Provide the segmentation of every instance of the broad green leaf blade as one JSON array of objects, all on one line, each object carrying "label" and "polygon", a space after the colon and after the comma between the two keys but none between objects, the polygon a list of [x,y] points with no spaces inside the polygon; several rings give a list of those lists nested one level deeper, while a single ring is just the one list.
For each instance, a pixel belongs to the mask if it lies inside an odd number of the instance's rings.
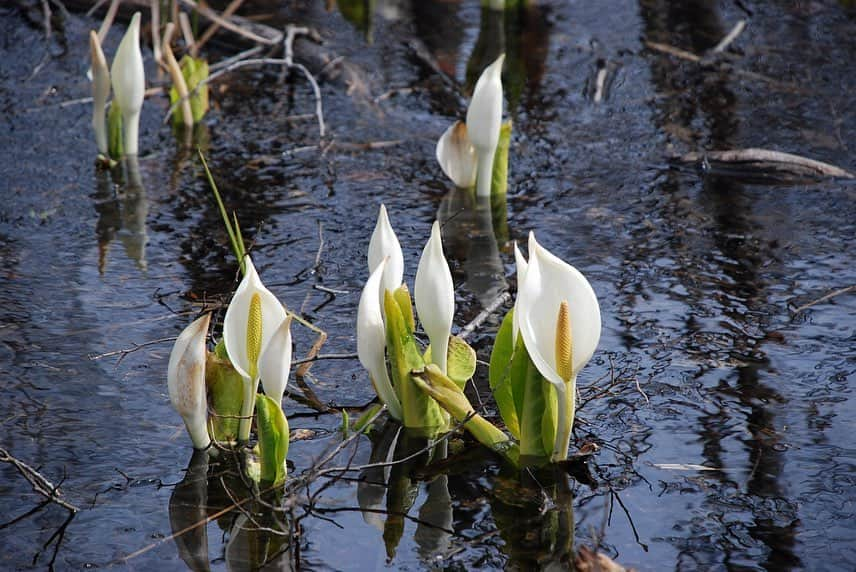
[{"label": "broad green leaf blade", "polygon": [[512,125],[511,119],[502,124],[498,143],[494,157],[491,187],[491,195],[506,195],[508,184],[508,163]]},{"label": "broad green leaf blade", "polygon": [[210,420],[213,431],[213,437],[215,441],[228,443],[237,441],[239,421],[243,399],[243,384],[242,377],[234,369],[229,361],[220,357],[216,352],[209,354],[206,364],[206,381],[209,402],[213,411]]},{"label": "broad green leaf blade", "polygon": [[462,390],[466,383],[475,373],[477,362],[476,351],[458,336],[451,336],[449,343],[447,355],[447,374]]},{"label": "broad green leaf blade", "polygon": [[446,420],[441,409],[431,398],[416,387],[411,378],[411,371],[423,369],[424,363],[412,334],[409,329],[400,306],[391,292],[384,292],[384,304],[386,324],[387,349],[393,386],[399,396],[403,411],[403,424],[410,429],[424,429],[430,432],[446,426]]},{"label": "broad green leaf blade", "polygon": [[259,393],[256,397],[256,405],[261,469],[260,480],[267,483],[278,484],[285,480],[286,474],[285,462],[289,444],[289,430],[286,418],[279,405],[272,399]]},{"label": "broad green leaf blade", "polygon": [[[527,354],[525,359],[526,365],[526,370],[523,399],[523,408],[520,417],[520,439],[521,457],[528,458],[538,458],[548,456],[552,453],[553,442],[550,442],[549,447],[545,447],[543,440],[543,419],[547,405],[544,397],[543,384],[546,383]],[[516,353],[525,353],[525,351]]]},{"label": "broad green leaf blade", "polygon": [[513,332],[513,309],[506,314],[496,336],[490,359],[489,374],[489,381],[490,387],[501,416],[509,432],[516,438],[520,439],[520,431],[518,414],[513,391],[512,376],[512,358],[514,353]]}]

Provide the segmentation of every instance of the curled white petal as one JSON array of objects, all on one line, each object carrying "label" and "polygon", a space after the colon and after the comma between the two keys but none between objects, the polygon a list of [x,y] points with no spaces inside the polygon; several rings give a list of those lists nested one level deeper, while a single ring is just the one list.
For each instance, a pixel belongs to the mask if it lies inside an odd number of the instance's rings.
[{"label": "curled white petal", "polygon": [[140,113],[143,104],[145,92],[145,76],[142,55],[140,48],[140,13],[136,12],[133,16],[130,24],[118,48],[111,67],[111,77],[115,100],[119,103],[123,118],[125,153],[131,155],[136,155],[138,151],[138,137]]},{"label": "curled white petal", "polygon": [[384,289],[394,291],[399,288],[402,283],[404,266],[402,249],[395,233],[390,223],[385,205],[381,205],[376,225],[369,244],[368,259],[369,273],[371,274],[384,259],[388,257],[388,259],[382,281]]},{"label": "curled white petal", "polygon": [[263,285],[248,254],[244,259],[246,271],[243,278],[231,300],[224,319],[223,336],[229,358],[236,370],[245,378],[250,378],[250,366],[247,348],[247,333],[250,304],[254,294],[259,294],[261,305],[262,327],[260,349],[265,348],[281,324],[286,318],[286,310],[275,296]]},{"label": "curled white petal", "polygon": [[478,196],[490,196],[494,156],[499,139],[502,117],[503,93],[501,78],[501,72],[505,56],[503,53],[489,66],[483,71],[476,84],[471,102],[467,112],[466,124],[469,138],[476,150],[478,158],[477,190]]},{"label": "curled white petal", "polygon": [[[528,263],[526,259],[520,250],[516,240],[514,243],[514,251],[516,271],[517,281],[517,289],[518,293],[523,289]],[[513,328],[513,338],[515,345],[518,336],[519,328],[518,319],[519,321],[518,304],[519,295],[515,300],[513,320],[512,324]]]},{"label": "curled white petal", "polygon": [[432,360],[445,374],[448,343],[454,316],[454,288],[451,273],[443,252],[439,223],[435,221],[432,227],[431,235],[422,253],[416,275],[414,293],[415,303],[419,319],[430,340]]},{"label": "curled white petal", "polygon": [[95,133],[98,152],[106,156],[108,153],[108,138],[106,120],[106,103],[110,93],[110,72],[96,32],[90,31],[90,50],[92,69],[93,118],[92,122]]},{"label": "curled white petal", "polygon": [[387,406],[392,417],[398,420],[402,420],[402,410],[400,402],[392,386],[387,369],[385,356],[386,338],[383,316],[379,294],[383,277],[388,259],[382,259],[371,274],[364,287],[359,302],[357,318],[357,351],[360,362],[369,373],[378,396]]},{"label": "curled white petal", "polygon": [[210,314],[206,314],[195,321],[182,331],[171,351],[168,368],[168,392],[172,405],[182,417],[195,448],[204,449],[211,443],[207,429],[208,413],[205,380],[206,349],[205,342],[210,320]]},{"label": "curled white petal", "polygon": [[292,340],[290,328],[293,317],[288,316],[279,326],[261,353],[259,360],[259,373],[265,394],[274,400],[277,404],[281,404],[282,398],[288,382],[292,359]]},{"label": "curled white petal", "polygon": [[477,162],[476,151],[467,134],[467,125],[461,121],[457,121],[446,130],[438,141],[436,148],[436,157],[439,164],[444,173],[457,187],[464,188],[472,187],[476,182]]},{"label": "curled white petal", "polygon": [[593,354],[599,341],[601,329],[601,318],[597,298],[589,282],[577,269],[551,254],[531,238],[530,243],[530,256],[523,287],[519,292],[516,306],[520,331],[529,354],[540,373],[556,386],[565,384],[557,370],[555,351],[555,342],[557,318],[562,301],[566,301],[569,306],[573,348],[573,377],[585,366]]}]

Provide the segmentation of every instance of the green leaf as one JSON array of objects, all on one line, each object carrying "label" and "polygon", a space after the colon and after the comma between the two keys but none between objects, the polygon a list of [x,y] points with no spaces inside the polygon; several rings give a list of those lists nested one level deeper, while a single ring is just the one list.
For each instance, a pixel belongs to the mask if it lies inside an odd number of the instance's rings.
[{"label": "green leaf", "polygon": [[111,158],[115,160],[120,160],[124,153],[124,146],[122,133],[123,121],[121,111],[117,101],[113,99],[110,105],[107,118],[108,132],[108,152]]},{"label": "green leaf", "polygon": [[497,147],[495,153],[493,167],[491,189],[491,195],[506,195],[508,183],[508,163],[511,133],[512,131],[512,122],[509,120],[503,123],[501,128]]},{"label": "green leaf", "polygon": [[404,316],[404,323],[407,327],[408,332],[412,334],[416,327],[416,321],[413,315],[413,302],[410,298],[410,290],[407,289],[407,284],[402,284],[392,295],[398,303],[398,306],[401,310],[401,315]]},{"label": "green leaf", "polygon": [[367,408],[365,412],[358,417],[353,426],[353,432],[369,432],[370,428],[369,422],[374,416],[383,406],[382,404],[374,404]]},{"label": "green leaf", "polygon": [[[207,80],[209,73],[208,62],[202,59],[196,59],[186,54],[179,63],[189,95],[191,110],[194,122],[200,122],[209,108],[208,83],[199,83]],[[179,100],[178,92],[173,85],[170,90],[169,94],[171,106],[176,104]],[[178,112],[173,115],[173,120],[176,125],[183,125],[183,119]]]},{"label": "green leaf", "polygon": [[219,342],[215,345],[214,353],[219,359],[228,361],[229,359],[228,353],[226,349],[225,342],[222,337]]},{"label": "green leaf", "polygon": [[214,440],[218,442],[228,443],[237,441],[239,421],[243,399],[243,383],[241,375],[235,370],[227,358],[221,357],[215,348],[215,352],[208,355],[205,374],[209,402],[213,411],[210,419]]},{"label": "green leaf", "polygon": [[449,342],[447,357],[447,375],[463,389],[467,381],[472,378],[475,372],[477,363],[476,351],[458,336],[451,336]]},{"label": "green leaf", "polygon": [[553,441],[549,442],[549,448],[546,447],[543,440],[545,411],[548,405],[544,395],[543,384],[547,383],[538,371],[525,349],[520,342],[514,359],[525,355],[526,372],[523,390],[522,410],[519,415],[520,425],[520,441],[521,457],[546,457],[552,452]]},{"label": "green leaf", "polygon": [[285,416],[280,406],[272,399],[262,394],[257,394],[256,399],[257,422],[261,468],[260,480],[267,483],[278,484],[285,480],[286,474],[285,462],[289,444],[289,427]]},{"label": "green leaf", "polygon": [[350,429],[349,416],[347,410],[343,408],[341,411],[342,420],[341,425],[341,430],[343,434],[343,438],[347,438],[349,434]]},{"label": "green leaf", "polygon": [[[468,380],[471,379],[475,372],[477,363],[477,357],[475,351],[462,339],[456,336],[450,336],[447,354],[447,376],[454,381],[463,390]],[[432,360],[432,347],[429,345],[423,357],[424,363],[430,363]]]},{"label": "green leaf", "polygon": [[209,183],[215,196],[216,201],[234,253],[239,262],[240,269],[243,275],[245,270],[244,259],[246,252],[235,213],[233,213],[234,219],[234,226],[227,213],[216,183],[200,148],[198,153],[201,160]]},{"label": "green leaf", "polygon": [[391,292],[384,291],[384,304],[386,323],[387,350],[393,386],[401,401],[403,412],[403,424],[410,429],[424,429],[429,432],[442,428],[446,425],[446,418],[438,404],[416,386],[411,378],[411,371],[423,369],[424,365],[423,359],[400,306]]},{"label": "green leaf", "polygon": [[513,309],[506,314],[496,336],[490,359],[489,374],[489,384],[501,416],[509,432],[517,438],[520,439],[520,428],[512,381],[512,358],[514,353],[513,332]]}]

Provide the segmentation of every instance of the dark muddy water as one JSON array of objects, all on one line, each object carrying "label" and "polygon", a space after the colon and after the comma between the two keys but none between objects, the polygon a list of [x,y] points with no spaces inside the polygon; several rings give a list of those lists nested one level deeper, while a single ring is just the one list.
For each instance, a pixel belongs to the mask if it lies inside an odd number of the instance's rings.
[{"label": "dark muddy water", "polygon": [[[599,297],[604,325],[600,348],[581,376],[582,398],[575,443],[596,442],[589,482],[555,474],[509,474],[496,459],[463,441],[391,469],[316,481],[313,511],[290,524],[301,532],[292,545],[256,526],[279,527],[260,506],[247,504],[260,523],[229,507],[241,484],[229,482],[226,464],[212,466],[209,481],[166,397],[166,364],[171,343],[154,343],[124,357],[88,357],[175,335],[207,304],[228,299],[236,267],[196,156],[161,123],[167,104],[156,96],[145,103],[139,163],[113,173],[96,172],[88,104],[60,105],[88,95],[86,33],[99,23],[74,8],[68,20],[55,8],[53,37],[46,46],[39,3],[0,6],[0,371],[1,446],[52,479],[81,511],[72,520],[56,505],[35,509],[43,501],[9,464],[0,464],[0,569],[32,568],[245,569],[260,565],[314,569],[565,568],[573,549],[597,546],[620,563],[641,570],[851,570],[856,568],[856,406],[856,292],[836,296],[795,314],[796,308],[855,283],[856,184],[837,181],[763,185],[676,168],[667,157],[691,151],[757,147],[793,152],[855,169],[856,15],[846,2],[538,2],[505,18],[469,2],[377,2],[370,23],[355,9],[325,11],[324,2],[293,2],[286,11],[257,1],[243,10],[277,27],[289,21],[314,26],[325,39],[324,49],[344,57],[319,76],[331,147],[318,151],[311,90],[297,75],[283,82],[278,68],[234,73],[213,87],[214,108],[198,134],[228,204],[237,210],[263,278],[280,299],[330,334],[323,352],[353,352],[356,305],[366,273],[365,254],[379,203],[386,203],[405,250],[407,280],[412,282],[422,244],[439,212],[459,297],[456,327],[466,325],[496,293],[514,286],[510,243],[534,229],[545,246],[586,273]],[[467,94],[479,70],[505,48],[506,114],[515,120],[506,213],[452,190],[434,161],[434,142],[451,121],[464,115]],[[304,381],[322,403],[360,407],[373,397],[367,376],[355,360],[318,362]],[[286,399],[292,430],[310,430],[290,451],[295,476],[340,440],[338,417]],[[733,65],[704,67],[645,47],[645,40],[704,54],[741,18],[749,24],[732,48]],[[421,446],[382,424],[356,448],[355,465],[402,455]],[[472,338],[485,359],[500,316],[494,316]],[[487,414],[493,413],[483,367],[475,380]],[[297,355],[304,355],[314,339],[310,331],[296,328]],[[212,47],[212,61],[238,51],[234,42]],[[207,516],[218,516],[174,540],[168,536]],[[607,70],[601,101],[595,101],[598,70]],[[341,65],[352,66],[359,81],[342,82]],[[114,28],[106,44],[112,54],[123,30]],[[395,142],[378,148],[353,147],[370,142]],[[315,285],[348,292],[333,297]],[[293,514],[305,515],[305,497]]]}]

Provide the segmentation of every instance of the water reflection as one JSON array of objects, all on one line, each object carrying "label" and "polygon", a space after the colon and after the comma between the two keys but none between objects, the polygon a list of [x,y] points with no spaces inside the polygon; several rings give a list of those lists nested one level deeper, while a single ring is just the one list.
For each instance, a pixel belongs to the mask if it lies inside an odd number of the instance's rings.
[{"label": "water reflection", "polygon": [[149,209],[148,201],[140,172],[139,160],[136,156],[125,157],[121,163],[109,171],[96,171],[95,209],[98,214],[96,225],[96,235],[98,243],[99,259],[98,265],[100,274],[105,272],[111,243],[116,237],[121,242],[128,258],[136,262],[139,268],[146,270],[146,247],[148,240],[146,221]]},{"label": "water reflection", "polygon": [[489,499],[494,520],[505,543],[503,550],[508,556],[507,570],[567,570],[573,568],[575,526],[573,506],[573,498],[568,475],[561,470],[550,467],[538,470],[507,471],[496,478]]},{"label": "water reflection", "polygon": [[209,548],[208,520],[212,519],[228,536],[224,552],[228,570],[257,570],[263,566],[284,570],[291,569],[292,552],[288,549],[291,536],[288,525],[281,520],[281,512],[248,489],[242,478],[238,457],[224,452],[215,459],[210,458],[208,451],[194,451],[182,480],[173,490],[169,503],[170,524],[178,554],[191,571],[207,571],[211,569],[212,555]]},{"label": "water reflection", "polygon": [[505,279],[504,265],[500,253],[500,245],[504,246],[508,235],[505,197],[476,197],[473,190],[454,188],[445,195],[439,206],[437,216],[441,226],[444,249],[447,256],[460,262],[465,278],[464,289],[474,294],[482,306],[486,307],[502,292],[509,288]]},{"label": "water reflection", "polygon": [[[700,547],[694,539],[678,539],[680,562],[705,567],[736,560],[749,549],[746,543],[765,547],[767,569],[788,570],[800,564],[794,553],[796,507],[786,501],[782,488],[783,464],[776,442],[774,407],[785,398],[763,381],[770,366],[762,346],[771,321],[766,306],[770,294],[761,269],[769,270],[777,257],[764,226],[757,223],[753,196],[741,183],[706,176],[695,201],[668,190],[681,187],[678,173],[666,173],[660,193],[667,199],[658,206],[665,228],[680,229],[694,219],[711,238],[675,236],[670,245],[671,255],[681,263],[682,271],[676,274],[692,311],[685,320],[685,351],[699,360],[698,379],[715,381],[713,406],[698,418],[698,440],[705,466],[745,469],[746,483],[736,483],[728,471],[705,476],[703,510],[710,511],[704,529],[716,551]],[[666,57],[651,57],[653,83],[658,92],[655,119],[659,128],[679,143],[711,149],[726,149],[738,147],[738,102],[730,84],[735,80],[727,71],[713,72]],[[728,32],[716,2],[698,1],[684,3],[640,2],[646,38],[703,54]],[[739,468],[734,461],[734,423],[740,424],[749,437],[741,440],[746,459]],[[725,492],[743,488],[747,496],[731,498]],[[769,509],[771,502],[777,507],[773,517]]]},{"label": "water reflection", "polygon": [[388,560],[394,558],[405,529],[405,521],[422,490],[425,498],[418,512],[417,525],[414,537],[419,555],[426,559],[447,550],[450,542],[453,518],[451,498],[448,488],[448,475],[438,475],[423,485],[413,474],[430,464],[445,459],[447,452],[445,441],[428,450],[429,440],[412,435],[396,422],[390,420],[371,433],[372,449],[369,465],[375,465],[360,472],[360,481],[357,488],[357,496],[364,520],[382,531]]},{"label": "water reflection", "polygon": [[482,2],[478,38],[466,66],[466,91],[471,92],[481,72],[502,53],[507,54],[502,76],[503,85],[510,112],[515,113],[527,85],[531,94],[537,92],[544,74],[550,39],[546,8],[539,3],[522,1],[504,10],[492,9],[487,2]]}]

